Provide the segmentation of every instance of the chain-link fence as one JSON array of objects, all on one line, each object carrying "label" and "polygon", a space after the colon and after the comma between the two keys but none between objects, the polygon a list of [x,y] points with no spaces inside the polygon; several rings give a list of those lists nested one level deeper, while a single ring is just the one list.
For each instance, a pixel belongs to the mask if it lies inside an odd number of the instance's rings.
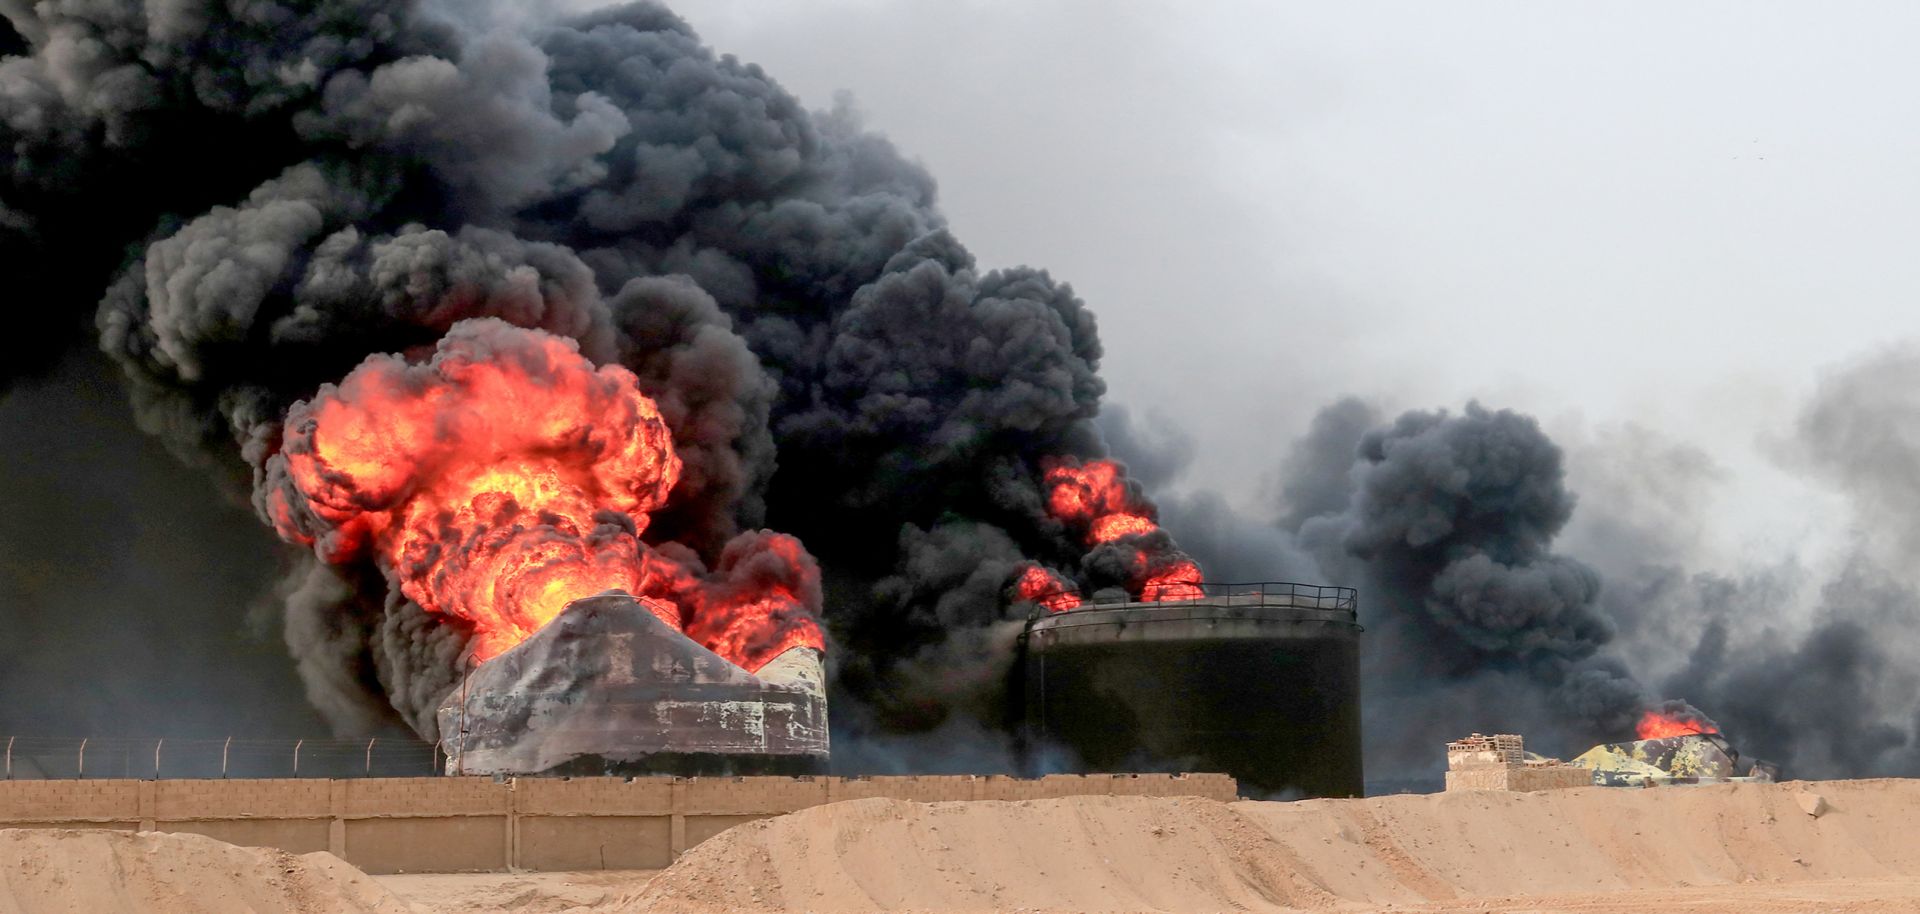
[{"label": "chain-link fence", "polygon": [[129,779],[192,778],[289,778],[415,777],[442,774],[445,758],[438,745],[409,739],[267,739],[234,737],[209,739],[0,737],[1,779],[125,778]]}]

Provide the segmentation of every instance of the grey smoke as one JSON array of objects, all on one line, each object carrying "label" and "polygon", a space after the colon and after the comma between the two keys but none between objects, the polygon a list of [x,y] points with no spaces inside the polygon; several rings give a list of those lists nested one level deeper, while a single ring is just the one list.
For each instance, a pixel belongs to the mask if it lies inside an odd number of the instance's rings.
[{"label": "grey smoke", "polygon": [[[1638,714],[1662,699],[1615,649],[1617,633],[1596,570],[1559,550],[1558,539],[1575,511],[1561,450],[1530,417],[1471,404],[1460,413],[1410,411],[1389,422],[1365,402],[1348,398],[1326,406],[1278,462],[1269,515],[1234,506],[1207,490],[1161,500],[1168,525],[1207,567],[1261,569],[1360,589],[1365,732],[1369,780],[1379,787],[1430,786],[1439,776],[1437,745],[1467,732],[1525,732],[1543,749],[1577,750],[1600,741],[1631,738]],[[1151,467],[1178,465],[1177,452],[1155,448],[1131,420],[1107,419],[1108,436],[1122,456]]]},{"label": "grey smoke", "polygon": [[[1743,751],[1782,763],[1791,774],[1810,777],[1920,775],[1920,718],[1911,704],[1920,663],[1920,592],[1909,572],[1919,542],[1909,508],[1920,504],[1920,454],[1908,432],[1920,425],[1920,402],[1912,395],[1920,378],[1920,356],[1911,345],[1882,350],[1831,371],[1802,408],[1778,451],[1786,464],[1844,495],[1854,520],[1836,568],[1821,575],[1794,558],[1733,573],[1688,571],[1684,565],[1696,550],[1687,536],[1644,534],[1594,546],[1634,598],[1626,613],[1629,639],[1670,694],[1685,696],[1714,717]],[[1647,491],[1671,491],[1657,480],[1698,476],[1667,459],[1649,464]],[[1659,551],[1623,548],[1635,542],[1657,542]]]}]

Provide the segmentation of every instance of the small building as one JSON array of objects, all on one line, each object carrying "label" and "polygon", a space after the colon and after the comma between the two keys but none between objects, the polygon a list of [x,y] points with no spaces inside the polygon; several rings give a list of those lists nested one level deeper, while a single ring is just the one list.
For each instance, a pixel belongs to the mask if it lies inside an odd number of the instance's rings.
[{"label": "small building", "polygon": [[1532,755],[1525,751],[1522,737],[1514,734],[1486,735],[1477,733],[1447,744],[1448,769],[1445,776],[1446,790],[1490,790],[1531,791],[1590,786],[1594,784],[1594,770],[1566,764],[1559,760]]}]

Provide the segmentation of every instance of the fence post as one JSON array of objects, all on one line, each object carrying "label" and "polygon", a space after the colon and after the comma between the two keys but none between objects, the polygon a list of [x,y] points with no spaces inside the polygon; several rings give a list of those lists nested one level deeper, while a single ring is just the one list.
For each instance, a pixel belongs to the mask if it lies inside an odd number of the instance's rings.
[{"label": "fence post", "polygon": [[156,781],[160,779],[161,769],[161,754],[164,743],[164,738],[160,738],[156,743],[154,758],[154,778]]},{"label": "fence post", "polygon": [[84,760],[85,750],[88,742],[88,738],[83,738],[78,751],[78,755],[77,778],[84,778]]},{"label": "fence post", "polygon": [[229,736],[223,745],[222,762],[222,779],[228,778],[228,770],[230,746],[233,738]]},{"label": "fence post", "polygon": [[11,760],[14,741],[17,737],[9,736],[5,754],[5,761],[6,779],[12,780],[12,771]]},{"label": "fence post", "polygon": [[299,776],[299,764],[300,752],[304,739],[297,741],[294,748],[293,761],[293,773],[296,778]]},{"label": "fence post", "polygon": [[370,778],[371,772],[371,757],[374,745],[377,741],[377,738],[371,738],[369,742],[366,753],[366,773]]}]

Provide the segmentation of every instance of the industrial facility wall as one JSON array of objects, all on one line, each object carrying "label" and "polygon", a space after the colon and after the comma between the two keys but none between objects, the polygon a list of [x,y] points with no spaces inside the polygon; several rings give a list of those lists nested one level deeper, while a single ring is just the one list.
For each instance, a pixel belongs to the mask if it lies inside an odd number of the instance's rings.
[{"label": "industrial facility wall", "polygon": [[488,779],[447,777],[333,780],[64,780],[0,781],[0,828],[59,827],[197,833],[235,844],[278,848],[295,853],[328,851],[371,873],[492,871],[510,868],[550,871],[663,868],[685,850],[733,825],[838,801],[877,797],[927,802],[957,800],[1024,800],[1083,795],[1200,796],[1224,801],[1234,799],[1237,783],[1225,774],[1123,775],[1055,775],[1037,779],[961,776],[845,778],[829,777]]}]

